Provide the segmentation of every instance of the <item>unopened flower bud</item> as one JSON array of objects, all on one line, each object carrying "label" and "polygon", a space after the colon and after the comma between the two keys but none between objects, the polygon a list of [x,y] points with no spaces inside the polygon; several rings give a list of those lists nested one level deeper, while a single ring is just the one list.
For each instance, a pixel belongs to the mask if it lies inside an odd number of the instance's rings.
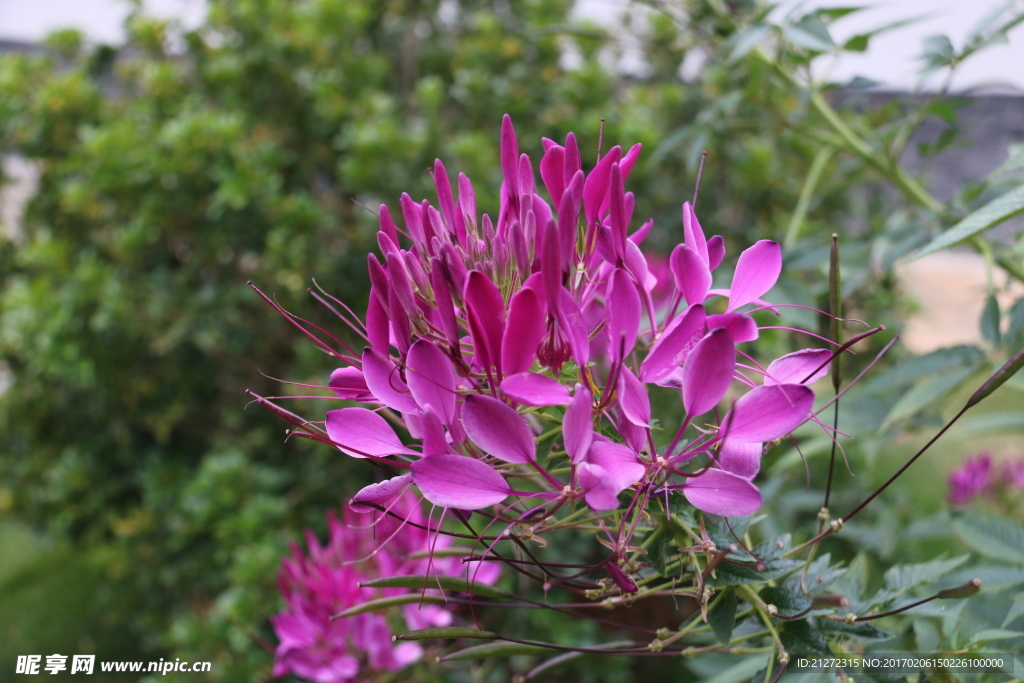
[{"label": "unopened flower bud", "polygon": [[969,598],[978,593],[982,584],[980,579],[975,578],[970,581],[962,585],[956,587],[940,590],[937,596],[940,599],[951,599],[956,600]]}]

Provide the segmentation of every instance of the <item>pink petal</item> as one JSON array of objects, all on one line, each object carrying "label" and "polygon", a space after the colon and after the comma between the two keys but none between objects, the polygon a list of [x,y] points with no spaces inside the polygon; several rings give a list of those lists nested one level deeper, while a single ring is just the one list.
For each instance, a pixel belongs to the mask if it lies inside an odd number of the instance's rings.
[{"label": "pink petal", "polygon": [[[574,264],[577,249],[579,213],[581,206],[583,186],[585,177],[582,171],[578,171],[571,178],[560,203],[556,204],[559,212],[557,225],[559,237],[559,249],[562,259],[562,265],[563,271],[567,272]],[[545,223],[538,222],[538,226]]]},{"label": "pink petal", "polygon": [[562,288],[563,276],[563,261],[561,253],[560,241],[556,224],[550,220],[547,224],[538,225],[540,248],[539,258],[541,278],[548,310],[554,312],[560,307],[559,292]]},{"label": "pink petal", "polygon": [[359,400],[369,394],[369,390],[364,379],[362,370],[355,367],[337,368],[331,375],[328,386],[335,394],[342,398],[353,400]]},{"label": "pink petal", "polygon": [[450,182],[444,166],[440,159],[435,159],[433,173],[433,178],[438,198],[438,203],[446,225],[450,232],[454,234],[456,222],[455,204]]},{"label": "pink petal", "polygon": [[545,151],[540,164],[540,171],[542,179],[551,197],[554,206],[559,206],[565,186],[564,166],[565,154],[564,148],[553,143]]},{"label": "pink petal", "polygon": [[605,155],[586,178],[583,193],[583,201],[585,214],[588,225],[596,224],[603,202],[607,196],[611,178],[611,168],[613,164],[618,163],[621,159],[621,147],[615,146]]},{"label": "pink petal", "polygon": [[449,452],[448,444],[445,435],[444,425],[436,412],[431,405],[426,405],[419,419],[422,444],[422,455],[425,457]]},{"label": "pink petal", "polygon": [[636,454],[632,449],[625,445],[608,441],[597,441],[592,444],[587,457],[587,462],[602,467],[607,474],[616,494],[631,485],[643,479],[645,468],[639,461]]},{"label": "pink petal", "polygon": [[780,275],[782,266],[781,247],[776,241],[762,240],[757,242],[742,253],[738,260],[732,284],[727,312],[732,311],[759,298],[772,288]]},{"label": "pink petal", "polygon": [[402,380],[397,368],[390,358],[379,354],[367,346],[362,356],[363,373],[370,392],[386,406],[404,413],[419,412],[419,408],[409,389]]},{"label": "pink petal", "polygon": [[532,461],[537,456],[533,433],[520,415],[512,408],[498,399],[478,394],[471,394],[467,398],[462,411],[464,427],[470,439],[486,452],[504,461],[517,463]]},{"label": "pink petal", "polygon": [[783,356],[774,361],[768,366],[764,380],[764,384],[802,384],[811,385],[828,373],[832,352],[826,349],[806,349]]},{"label": "pink petal", "polygon": [[713,272],[720,265],[724,258],[726,253],[724,238],[720,235],[716,235],[707,241],[708,254],[709,258],[709,267]]},{"label": "pink petal", "polygon": [[385,204],[381,204],[378,211],[380,231],[386,234],[394,245],[399,245],[399,238],[397,229],[390,214],[389,210]]},{"label": "pink petal", "polygon": [[622,257],[627,237],[627,211],[625,207],[625,195],[620,165],[616,162],[611,168],[609,193],[610,203],[610,212],[609,221],[612,233],[613,248],[617,256]]},{"label": "pink petal", "polygon": [[406,376],[412,395],[421,410],[430,404],[445,425],[450,424],[454,421],[456,396],[456,375],[451,361],[447,355],[431,342],[421,338],[411,346],[406,362],[407,368]]},{"label": "pink petal", "polygon": [[382,305],[375,291],[371,290],[366,316],[366,323],[368,340],[372,348],[379,353],[387,355],[390,347],[390,325],[386,310]]},{"label": "pink petal", "polygon": [[459,349],[459,333],[455,311],[450,289],[447,280],[444,276],[441,259],[433,256],[430,261],[431,265],[431,271],[430,278],[436,306],[436,320],[450,348]]},{"label": "pink petal", "polygon": [[649,398],[644,386],[624,364],[620,369],[617,389],[619,406],[628,420],[639,427],[649,427],[651,413]]},{"label": "pink petal", "polygon": [[564,287],[561,287],[557,317],[559,327],[566,337],[573,357],[578,366],[582,368],[586,366],[589,359],[590,348],[588,332],[578,305],[575,300]]},{"label": "pink petal", "polygon": [[529,406],[542,406],[565,405],[569,404],[571,400],[569,392],[561,383],[549,377],[535,373],[523,372],[506,377],[501,383],[500,388],[503,394],[521,404]]},{"label": "pink petal", "polygon": [[385,508],[404,491],[407,486],[412,483],[412,476],[409,472],[378,483],[372,484],[361,489],[351,500],[350,506],[354,511],[362,513],[376,511],[374,505]]},{"label": "pink petal", "polygon": [[735,343],[741,343],[756,340],[760,334],[756,323],[749,315],[734,312],[717,315],[707,316],[707,326],[711,328],[722,327],[728,330],[732,336]]},{"label": "pink petal", "polygon": [[502,122],[500,141],[500,159],[506,190],[509,196],[517,200],[519,193],[519,183],[518,172],[519,152],[515,133],[510,116],[505,113]]},{"label": "pink petal", "polygon": [[394,431],[385,420],[374,412],[361,408],[345,408],[339,410],[329,411],[326,415],[326,430],[329,438],[344,452],[356,458],[371,456],[381,457],[390,455],[403,454],[420,455],[403,445]]},{"label": "pink petal", "polygon": [[509,307],[508,320],[502,341],[502,349],[501,353],[503,374],[510,375],[528,371],[537,357],[537,350],[544,336],[546,311],[543,302],[532,289],[522,289],[512,297]]},{"label": "pink petal", "polygon": [[706,265],[710,264],[707,242],[703,231],[697,219],[691,203],[687,201],[682,205],[682,217],[684,232],[684,241],[686,245],[692,248]]},{"label": "pink petal", "polygon": [[420,249],[422,254],[426,252],[426,242],[423,224],[422,211],[420,205],[413,201],[408,194],[403,193],[400,200],[400,205],[408,233],[415,246]]},{"label": "pink petal", "polygon": [[751,481],[758,473],[763,449],[761,442],[743,442],[727,438],[720,442],[717,454],[717,464],[724,470]]},{"label": "pink petal", "polygon": [[640,378],[645,383],[660,383],[666,380],[686,359],[696,345],[706,334],[705,311],[703,305],[697,304],[690,307],[674,319],[656,341],[641,365]]},{"label": "pink petal", "polygon": [[683,492],[688,501],[700,510],[721,516],[745,516],[751,514],[760,508],[762,499],[758,488],[742,477],[718,469],[710,469],[697,477],[689,478],[683,488]]},{"label": "pink petal", "polygon": [[619,504],[618,493],[607,472],[600,466],[586,462],[577,464],[576,471],[578,484],[585,490],[585,501],[592,510],[608,510],[617,508]]},{"label": "pink petal", "polygon": [[688,417],[692,419],[707,412],[716,406],[725,395],[732,381],[735,368],[735,347],[730,333],[725,328],[716,328],[697,344],[689,355],[683,368],[683,403]]},{"label": "pink petal", "polygon": [[635,345],[640,325],[641,303],[636,285],[631,276],[623,268],[617,268],[612,274],[609,280],[606,297],[606,323],[609,334],[609,355],[613,360],[618,360],[631,353]]},{"label": "pink petal", "polygon": [[687,245],[681,244],[673,250],[670,259],[670,266],[675,278],[676,285],[688,304],[701,304],[707,297],[712,281],[711,273],[708,266],[695,250]]},{"label": "pink petal", "polygon": [[574,395],[563,417],[563,439],[565,448],[570,459],[574,464],[585,458],[593,439],[593,426],[592,397],[589,391],[578,383],[574,390]]},{"label": "pink petal", "polygon": [[466,312],[473,341],[474,359],[482,369],[493,365],[501,368],[501,345],[505,320],[504,315],[505,309],[501,293],[495,284],[483,273],[477,270],[471,270],[467,277],[463,297],[466,304]]},{"label": "pink petal", "polygon": [[442,507],[469,510],[475,510],[501,503],[511,492],[509,485],[499,473],[487,464],[465,456],[450,454],[440,454],[412,462],[411,470],[413,481],[429,502]]},{"label": "pink petal", "polygon": [[814,404],[814,392],[805,385],[793,384],[777,384],[757,387],[738,399],[730,412],[721,422],[723,435],[730,440],[753,442],[768,442],[786,435],[806,420]]}]

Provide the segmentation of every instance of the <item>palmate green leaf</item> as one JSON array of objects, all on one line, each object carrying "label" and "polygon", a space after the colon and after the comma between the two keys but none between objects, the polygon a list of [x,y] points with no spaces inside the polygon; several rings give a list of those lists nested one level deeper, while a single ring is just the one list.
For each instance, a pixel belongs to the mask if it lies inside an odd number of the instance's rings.
[{"label": "palmate green leaf", "polygon": [[950,65],[955,57],[955,51],[949,38],[944,35],[936,35],[925,39],[923,42],[923,52],[921,58],[926,63],[925,72]]},{"label": "palmate green leaf", "polygon": [[938,403],[975,372],[975,367],[967,367],[934,376],[919,382],[902,396],[891,409],[883,424],[883,428],[890,427],[894,423],[912,416],[929,406]]},{"label": "palmate green leaf", "polygon": [[708,623],[719,642],[723,645],[727,645],[731,640],[738,604],[736,593],[734,589],[728,587],[713,604],[708,614]]},{"label": "palmate green leaf", "polygon": [[1009,319],[1009,324],[1005,340],[1005,344],[1007,348],[1014,349],[1024,346],[1024,298],[1016,301],[1010,309],[1007,315]]},{"label": "palmate green leaf", "polygon": [[549,654],[554,651],[549,648],[533,645],[500,641],[466,648],[438,658],[439,662],[511,657],[518,655],[534,655]]},{"label": "palmate green leaf", "polygon": [[829,32],[827,25],[817,16],[809,15],[804,17],[797,23],[783,26],[783,34],[785,38],[795,45],[812,51],[825,52],[837,47]]},{"label": "palmate green leaf", "polygon": [[967,216],[956,225],[940,235],[927,245],[910,256],[907,260],[911,261],[942,250],[968,239],[1000,224],[1019,214],[1024,212],[1024,186],[1020,186],[1004,194]]},{"label": "palmate green leaf", "polygon": [[954,517],[953,527],[960,539],[970,548],[987,557],[1006,562],[1024,564],[1024,528],[1010,520],[981,513],[965,513]]},{"label": "palmate green leaf", "polygon": [[760,572],[751,566],[722,563],[715,569],[715,577],[709,577],[706,583],[712,587],[724,587],[736,585],[761,583],[782,577],[798,568],[803,566],[803,562],[798,560],[783,559],[768,563],[768,568],[764,571]]},{"label": "palmate green leaf", "polygon": [[1024,20],[1024,16],[1019,0],[1007,0],[984,16],[971,30],[966,37],[963,56],[965,57],[988,46],[1006,41],[1006,33]]}]

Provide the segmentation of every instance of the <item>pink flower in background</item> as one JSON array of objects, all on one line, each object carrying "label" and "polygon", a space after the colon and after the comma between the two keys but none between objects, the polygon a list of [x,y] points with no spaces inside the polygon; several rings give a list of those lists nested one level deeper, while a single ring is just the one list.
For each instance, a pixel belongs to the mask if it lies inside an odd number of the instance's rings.
[{"label": "pink flower in background", "polygon": [[965,505],[982,496],[991,496],[1005,490],[1024,489],[1024,458],[1008,459],[1002,462],[999,466],[995,466],[991,452],[985,452],[967,457],[961,467],[951,472],[948,477],[949,490],[948,495],[949,503],[955,505]]},{"label": "pink flower in background", "polygon": [[[371,599],[406,593],[408,588],[373,589],[360,587],[361,583],[384,576],[431,574],[458,576],[466,572],[456,558],[434,558],[432,563],[426,556],[428,548],[442,549],[452,545],[449,536],[436,536],[408,522],[426,526],[426,519],[410,495],[393,496],[391,510],[399,517],[383,516],[374,525],[373,517],[346,510],[342,521],[332,512],[328,514],[329,541],[322,546],[313,533],[307,530],[307,553],[294,544],[291,555],[283,560],[277,583],[287,607],[271,620],[280,642],[275,653],[274,676],[290,673],[315,683],[338,683],[354,680],[361,670],[398,670],[420,659],[423,649],[415,642],[392,643],[393,633],[383,612],[367,613],[332,621],[330,617]],[[444,605],[405,605],[402,614],[408,630],[449,625],[454,617]],[[497,580],[499,570],[495,563],[485,563],[473,579],[490,584]]]}]

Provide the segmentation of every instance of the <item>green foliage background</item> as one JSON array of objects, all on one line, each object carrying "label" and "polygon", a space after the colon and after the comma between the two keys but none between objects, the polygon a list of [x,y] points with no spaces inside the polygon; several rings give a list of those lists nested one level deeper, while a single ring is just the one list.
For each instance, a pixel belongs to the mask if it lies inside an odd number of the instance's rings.
[{"label": "green foliage background", "polygon": [[[497,135],[502,113],[512,114],[523,150],[539,162],[541,137],[578,132],[586,158],[595,154],[599,119],[606,119],[605,145],[643,142],[646,150],[630,180],[640,214],[657,218],[652,242],[663,247],[678,242],[678,206],[691,195],[700,150],[711,152],[700,200],[703,225],[729,238],[785,238],[822,141],[823,117],[771,64],[736,53],[767,13],[767,7],[742,0],[726,12],[714,2],[688,2],[685,27],[661,13],[631,13],[632,20],[613,32],[571,19],[569,0],[435,1],[427,0],[211,0],[207,21],[194,32],[134,14],[124,46],[92,46],[71,30],[52,35],[45,53],[0,57],[0,151],[33,160],[41,171],[40,186],[23,219],[22,233],[0,243],[0,355],[15,383],[0,399],[0,512],[7,559],[0,560],[0,666],[32,648],[112,659],[175,657],[214,662],[210,681],[249,681],[269,678],[269,617],[278,608],[273,580],[280,557],[306,526],[322,531],[324,510],[339,503],[372,475],[368,469],[303,442],[283,444],[283,425],[265,411],[246,407],[245,388],[266,395],[290,391],[269,378],[322,383],[333,366],[245,286],[250,279],[298,315],[331,324],[305,292],[312,280],[345,302],[365,297],[365,252],[373,247],[374,208],[408,191],[417,200],[433,192],[427,169],[436,156],[473,179],[479,206],[494,214],[498,189]],[[780,296],[805,304],[821,303],[829,233],[842,227],[854,236],[844,254],[850,315],[898,328],[906,306],[895,294],[894,259],[925,242],[940,223],[911,197],[884,191],[885,170],[841,150],[830,158],[791,239],[791,266]],[[860,130],[878,131],[879,148],[899,137],[902,111],[852,109]],[[799,70],[818,53],[805,40],[789,43],[778,63]],[[646,67],[638,74],[619,69],[624,46],[637,37]],[[708,65],[694,82],[679,77],[680,64],[696,49]],[[625,676],[603,659],[578,676]],[[868,417],[885,417],[885,400],[867,394]],[[964,214],[985,193],[978,188],[950,210]],[[25,608],[55,599],[62,607],[55,615]],[[780,334],[762,343],[784,349],[789,341]],[[900,392],[880,386],[890,406]]]}]

